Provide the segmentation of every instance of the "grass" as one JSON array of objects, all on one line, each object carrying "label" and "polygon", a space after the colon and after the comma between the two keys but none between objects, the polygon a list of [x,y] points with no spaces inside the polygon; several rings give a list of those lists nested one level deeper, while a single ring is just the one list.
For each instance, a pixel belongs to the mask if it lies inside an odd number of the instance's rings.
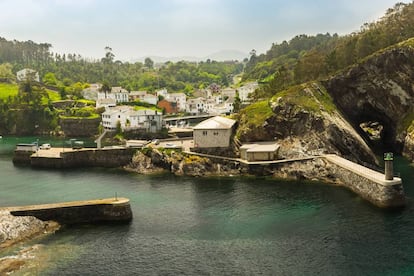
[{"label": "grass", "polygon": [[17,95],[18,93],[18,86],[17,84],[1,83],[0,84],[0,99],[6,100],[9,97],[13,97]]},{"label": "grass", "polygon": [[282,91],[277,93],[272,99],[272,101],[276,101],[278,97],[282,97],[286,101],[301,107],[305,109],[316,113],[320,113],[322,109],[329,113],[333,113],[337,109],[331,97],[326,90],[321,84],[317,83],[308,83],[300,85],[294,86]]},{"label": "grass", "polygon": [[264,123],[266,119],[270,118],[273,114],[273,112],[269,105],[269,103],[266,99],[265,101],[260,101],[252,104],[242,110],[242,116],[244,116],[246,121],[251,125],[256,126],[260,126]]},{"label": "grass", "polygon": [[48,94],[49,99],[53,102],[56,101],[60,101],[61,99],[61,97],[59,93],[55,91],[47,89],[46,90]]}]

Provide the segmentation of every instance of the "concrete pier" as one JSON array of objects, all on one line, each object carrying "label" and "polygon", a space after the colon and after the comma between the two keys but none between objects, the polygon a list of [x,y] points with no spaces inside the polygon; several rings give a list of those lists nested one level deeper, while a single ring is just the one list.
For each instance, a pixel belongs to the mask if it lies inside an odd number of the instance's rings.
[{"label": "concrete pier", "polygon": [[62,224],[97,223],[99,222],[124,223],[132,221],[132,212],[130,206],[129,199],[125,198],[107,198],[109,199],[104,199],[80,201],[66,202],[49,204],[22,206],[0,208],[0,210],[4,210],[8,211],[15,216],[33,216],[43,221],[47,221],[51,220],[56,221]]},{"label": "concrete pier", "polygon": [[129,164],[137,149],[133,148],[128,148],[120,146],[114,146],[114,147],[98,149],[96,148],[70,149],[53,147],[46,150],[41,149],[35,152],[15,150],[13,161],[14,164],[30,165],[30,166],[38,168],[53,168],[57,169],[87,167],[96,167],[117,168]]},{"label": "concrete pier", "polygon": [[331,154],[333,155],[325,155],[324,157],[331,165],[334,174],[338,177],[345,187],[350,189],[365,199],[377,206],[384,208],[393,208],[402,207],[406,205],[404,191],[401,178],[393,177],[390,180],[386,179],[385,174],[373,170],[345,159],[339,156]]}]

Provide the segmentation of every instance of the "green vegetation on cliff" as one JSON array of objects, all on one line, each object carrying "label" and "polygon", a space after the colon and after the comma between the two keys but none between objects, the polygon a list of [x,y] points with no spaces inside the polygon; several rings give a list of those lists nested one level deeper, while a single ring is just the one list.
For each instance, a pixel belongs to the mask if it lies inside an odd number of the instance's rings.
[{"label": "green vegetation on cliff", "polygon": [[312,82],[300,85],[293,86],[285,90],[279,92],[274,95],[271,100],[272,102],[276,101],[280,96],[285,101],[294,104],[302,108],[312,112],[319,113],[323,111],[330,113],[334,112],[337,109],[331,97],[323,86],[319,83]]},{"label": "green vegetation on cliff", "polygon": [[260,101],[252,104],[241,110],[238,115],[238,119],[239,125],[237,130],[236,137],[239,138],[244,133],[248,132],[252,129],[255,129],[264,125],[265,121],[269,118],[274,114],[269,104],[269,100],[263,100],[265,101]]}]

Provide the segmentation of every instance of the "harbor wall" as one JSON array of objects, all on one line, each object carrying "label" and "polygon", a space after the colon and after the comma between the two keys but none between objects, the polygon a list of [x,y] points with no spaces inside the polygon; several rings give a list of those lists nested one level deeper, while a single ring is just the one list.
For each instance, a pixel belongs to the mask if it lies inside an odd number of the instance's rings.
[{"label": "harbor wall", "polygon": [[10,210],[10,213],[15,216],[33,216],[43,221],[47,221],[51,220],[59,222],[61,224],[70,224],[93,223],[107,222],[116,223],[126,223],[132,220],[132,213],[129,201],[128,199],[122,199],[120,200],[110,200],[103,203],[98,201],[95,203],[88,202],[84,204],[81,202],[77,202],[76,204],[70,205],[64,203],[58,204],[44,205],[24,207],[19,207],[15,210]]},{"label": "harbor wall", "polygon": [[384,177],[384,181],[375,181],[369,178],[337,165],[337,164],[330,162],[330,170],[340,181],[341,185],[345,186],[363,198],[375,205],[382,208],[396,208],[405,206],[406,203],[402,181],[398,178],[394,178],[394,181],[385,181],[385,174]]},{"label": "harbor wall", "polygon": [[32,155],[30,158],[30,166],[38,168],[69,168],[90,167],[94,167],[117,168],[129,164],[137,149],[129,148],[112,148],[110,149],[86,149],[64,152],[60,153],[60,157],[47,157]]}]

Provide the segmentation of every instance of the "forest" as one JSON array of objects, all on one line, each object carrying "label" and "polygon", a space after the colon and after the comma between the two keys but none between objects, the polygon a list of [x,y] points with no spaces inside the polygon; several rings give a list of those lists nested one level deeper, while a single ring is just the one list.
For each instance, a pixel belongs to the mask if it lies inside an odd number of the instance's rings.
[{"label": "forest", "polygon": [[153,91],[160,88],[166,88],[171,92],[183,92],[190,94],[195,89],[203,88],[213,83],[225,87],[230,84],[234,76],[241,73],[243,69],[243,63],[238,61],[220,62],[208,60],[199,63],[182,61],[174,63],[170,62],[155,65],[151,58],[146,58],[144,63],[138,62],[133,63],[117,61],[111,47],[104,47],[105,55],[99,60],[93,60],[85,58],[78,54],[60,54],[51,52],[52,45],[47,43],[36,43],[32,41],[9,41],[4,38],[0,38],[0,64],[4,64],[0,71],[0,80],[13,80],[13,75],[18,71],[24,68],[31,68],[37,70],[46,85],[53,86],[61,90],[63,94],[73,94],[82,90],[85,83],[106,83],[110,86],[121,86],[130,91],[142,90]]},{"label": "forest", "polygon": [[314,36],[304,35],[297,35],[289,41],[284,41],[279,44],[273,44],[266,53],[258,55],[252,51],[243,76],[243,80],[259,80],[263,85],[255,95],[255,99],[270,97],[278,91],[283,90],[291,86],[313,80],[326,78],[370,55],[377,51],[406,40],[414,36],[414,3],[407,4],[397,3],[394,7],[387,10],[384,16],[377,21],[363,24],[360,30],[344,36],[340,36],[336,34],[318,34]]}]

